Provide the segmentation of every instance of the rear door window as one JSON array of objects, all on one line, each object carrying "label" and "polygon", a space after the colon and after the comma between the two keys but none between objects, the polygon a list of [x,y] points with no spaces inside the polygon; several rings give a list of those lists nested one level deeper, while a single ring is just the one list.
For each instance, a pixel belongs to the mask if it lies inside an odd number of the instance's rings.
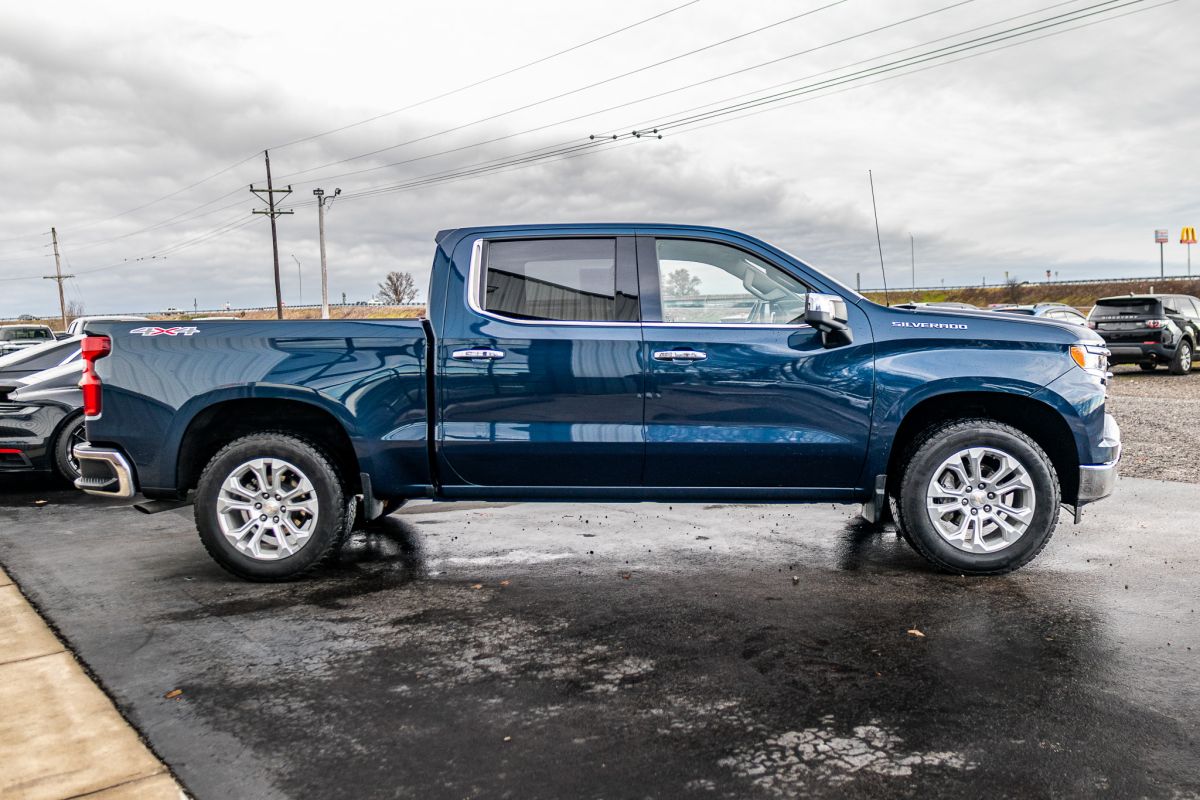
[{"label": "rear door window", "polygon": [[613,238],[555,238],[488,242],[486,246],[483,273],[477,300],[482,310],[497,315],[525,321],[618,322],[637,320],[636,301],[617,292],[617,240]]}]

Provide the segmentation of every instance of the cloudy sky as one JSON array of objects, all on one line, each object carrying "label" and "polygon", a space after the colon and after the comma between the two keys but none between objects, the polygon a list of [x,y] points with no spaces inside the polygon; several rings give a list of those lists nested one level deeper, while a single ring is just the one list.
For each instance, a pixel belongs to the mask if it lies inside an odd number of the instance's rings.
[{"label": "cloudy sky", "polygon": [[[598,220],[698,222],[742,229],[777,243],[850,284],[881,285],[867,173],[873,169],[890,284],[909,285],[909,233],[915,237],[918,285],[1001,282],[1006,271],[1024,280],[1158,274],[1154,227],[1171,229],[1167,272],[1183,273],[1186,249],[1176,243],[1181,225],[1200,225],[1200,57],[1198,0],[1072,0],[636,0],[594,4],[554,2],[342,3],[161,2],[9,4],[0,14],[0,164],[6,199],[0,221],[0,317],[57,311],[48,228],[58,229],[68,296],[92,313],[273,304],[269,228],[247,186],[265,181],[261,151],[270,147],[276,182],[294,188],[279,224],[285,302],[319,301],[319,264],[312,188],[343,189],[327,217],[332,298],[366,299],[388,270],[410,270],[424,286],[436,230],[473,224]],[[663,125],[663,139],[628,137],[566,152],[597,135]],[[732,104],[789,91],[778,101],[734,113]],[[1024,24],[1025,37],[981,40]],[[730,111],[679,124],[698,112]]]}]

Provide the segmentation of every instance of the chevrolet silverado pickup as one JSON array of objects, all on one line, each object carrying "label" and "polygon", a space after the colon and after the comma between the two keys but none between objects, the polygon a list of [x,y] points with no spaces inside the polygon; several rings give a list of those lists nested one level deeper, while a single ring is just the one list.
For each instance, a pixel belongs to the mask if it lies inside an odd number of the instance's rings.
[{"label": "chevrolet silverado pickup", "polygon": [[231,573],[253,581],[291,579],[335,554],[356,517],[375,520],[413,498],[531,501],[860,502],[869,521],[890,515],[913,548],[939,568],[963,574],[998,574],[1021,567],[1046,546],[1064,505],[1078,509],[1112,492],[1121,448],[1119,428],[1106,410],[1107,350],[1096,332],[1065,322],[941,308],[894,309],[875,304],[781,249],[735,231],[695,226],[590,224],[462,228],[437,235],[424,319],[88,324],[82,380],[88,442],[77,447],[81,489],[98,495],[193,503],[200,539],[212,557]]}]

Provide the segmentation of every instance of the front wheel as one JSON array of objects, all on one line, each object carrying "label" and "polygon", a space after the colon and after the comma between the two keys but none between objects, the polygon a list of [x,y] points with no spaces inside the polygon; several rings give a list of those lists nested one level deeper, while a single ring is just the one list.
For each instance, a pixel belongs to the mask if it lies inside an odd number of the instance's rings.
[{"label": "front wheel", "polygon": [[1170,363],[1170,373],[1178,375],[1188,374],[1191,370],[1193,361],[1193,349],[1190,341],[1186,338],[1181,340]]},{"label": "front wheel", "polygon": [[219,451],[205,467],[195,494],[195,518],[200,537],[207,551],[224,569],[241,578],[258,581],[279,581],[297,577],[337,552],[345,538],[350,523],[344,486],[335,464],[317,445],[287,433],[261,433],[238,438]]},{"label": "front wheel", "polygon": [[914,549],[937,567],[962,574],[981,575],[999,574],[1015,570],[1032,560],[1048,542],[1058,521],[1060,498],[1059,481],[1050,459],[1037,443],[1021,431],[991,419],[968,419],[947,423],[927,431],[907,461],[901,478],[898,522]]}]

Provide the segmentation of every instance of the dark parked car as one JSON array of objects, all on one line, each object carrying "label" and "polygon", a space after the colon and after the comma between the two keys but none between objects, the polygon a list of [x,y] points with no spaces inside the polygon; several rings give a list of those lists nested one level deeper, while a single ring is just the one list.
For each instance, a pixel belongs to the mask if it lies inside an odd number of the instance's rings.
[{"label": "dark parked car", "polygon": [[1084,326],[1087,322],[1087,317],[1071,306],[1059,303],[1040,303],[1038,304],[1001,306],[991,309],[996,312],[1018,314],[1040,318],[1054,319]]},{"label": "dark parked car", "polygon": [[1143,369],[1149,371],[1161,364],[1167,364],[1173,374],[1181,375],[1190,372],[1200,337],[1200,299],[1185,295],[1156,294],[1152,295],[1133,295],[1103,298],[1097,301],[1088,318],[1088,325],[1103,337],[1111,354],[1111,364],[1136,363]]},{"label": "dark parked car", "polygon": [[83,440],[82,394],[77,385],[80,377],[80,336],[71,341],[56,342],[0,359],[0,473],[19,472],[54,472],[73,482],[79,475],[78,464],[73,452],[74,445]]},{"label": "dark parked car", "polygon": [[79,361],[82,336],[76,336],[69,340],[48,342],[34,348],[28,348],[12,353],[0,356],[0,401],[5,400],[8,393],[16,389],[21,379],[62,364]]}]

